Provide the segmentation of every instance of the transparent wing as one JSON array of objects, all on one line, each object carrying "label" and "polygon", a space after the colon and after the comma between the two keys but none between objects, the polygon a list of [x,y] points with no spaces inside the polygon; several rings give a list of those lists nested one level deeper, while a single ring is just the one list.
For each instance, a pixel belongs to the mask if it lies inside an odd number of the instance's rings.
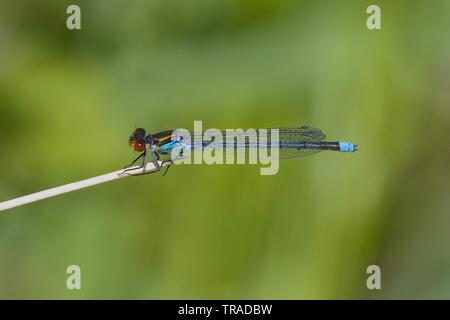
[{"label": "transparent wing", "polygon": [[[296,141],[323,141],[326,136],[321,130],[312,126],[304,125],[303,126],[293,127],[275,128],[240,130],[223,131],[219,131],[224,138],[228,134],[229,136],[243,138],[248,137],[249,133],[253,131],[259,136],[260,130],[266,130],[268,138],[271,138],[271,130],[278,129],[279,133],[279,141],[295,142]],[[211,143],[212,141],[205,138],[205,132],[197,134],[191,132],[190,136],[192,140],[192,143],[194,143],[194,138],[201,136],[205,143]]]},{"label": "transparent wing", "polygon": [[296,142],[323,141],[326,136],[320,129],[310,126],[305,125],[303,126],[297,127],[279,128],[279,132],[280,142]]},{"label": "transparent wing", "polygon": [[306,149],[298,148],[300,149],[288,148],[283,148],[279,149],[279,158],[282,159],[286,159],[297,158],[306,156],[318,153],[323,150],[317,149]]},{"label": "transparent wing", "polygon": [[286,159],[303,157],[317,153],[321,151],[320,149],[308,148],[305,145],[305,143],[310,142],[319,142],[324,140],[326,136],[321,130],[312,126],[304,125],[297,127],[293,127],[279,128],[279,155],[280,159]]},{"label": "transparent wing", "polygon": [[[278,129],[278,142],[280,159],[296,158],[302,157],[320,152],[321,150],[317,148],[313,148],[308,142],[319,142],[324,140],[326,136],[320,129],[311,126],[303,125],[304,126],[264,129],[260,129],[217,131],[208,131],[198,134],[190,133],[189,136],[181,134],[182,139],[183,149],[191,151],[196,151],[214,148],[235,156],[239,158],[243,157],[247,158],[249,153],[248,149],[257,147],[261,148],[261,136],[265,136],[268,142],[277,140],[270,129]],[[247,149],[247,153],[237,149]],[[216,138],[219,134],[222,138]],[[270,148],[270,144],[267,144],[267,148]]]}]

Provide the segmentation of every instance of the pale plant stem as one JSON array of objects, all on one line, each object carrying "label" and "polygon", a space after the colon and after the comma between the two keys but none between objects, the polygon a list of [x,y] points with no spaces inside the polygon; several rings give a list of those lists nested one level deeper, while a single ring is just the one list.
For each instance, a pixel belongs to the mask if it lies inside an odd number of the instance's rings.
[{"label": "pale plant stem", "polygon": [[[124,169],[118,170],[113,172],[98,176],[75,182],[63,185],[38,192],[3,202],[0,203],[0,212],[6,210],[16,207],[48,198],[95,185],[111,181],[116,180],[146,172],[146,173],[155,171],[156,167],[153,163],[149,162],[145,166],[144,168],[134,167],[128,169],[132,169],[123,174]],[[158,161],[161,167],[169,164],[166,162]]]}]

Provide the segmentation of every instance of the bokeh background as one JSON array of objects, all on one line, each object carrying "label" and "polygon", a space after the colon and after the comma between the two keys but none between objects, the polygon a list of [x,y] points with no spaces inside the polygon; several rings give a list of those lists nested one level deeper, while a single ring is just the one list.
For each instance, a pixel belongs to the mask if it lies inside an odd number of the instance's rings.
[{"label": "bokeh background", "polygon": [[[359,154],[322,153],[310,157],[282,162],[278,175],[261,177],[258,166],[176,166],[166,176],[154,175],[126,179],[86,189],[0,213],[0,298],[103,298],[147,299],[188,298],[350,299],[359,298],[450,298],[450,176],[449,169],[450,157],[450,1],[289,1],[285,0],[57,1],[0,1],[0,201],[119,169],[137,155],[127,146],[127,138],[136,125],[154,132],[170,128],[192,128],[194,120],[203,120],[205,128],[274,127],[309,123],[322,129],[331,140],[347,140],[361,145]],[[371,31],[366,28],[366,10],[369,4],[381,5],[383,30]],[[81,6],[82,31],[69,31],[66,27],[66,7],[72,3]],[[368,291],[366,268],[373,263],[382,267],[382,290]],[[66,290],[66,267],[72,264],[80,265],[82,290]]]}]

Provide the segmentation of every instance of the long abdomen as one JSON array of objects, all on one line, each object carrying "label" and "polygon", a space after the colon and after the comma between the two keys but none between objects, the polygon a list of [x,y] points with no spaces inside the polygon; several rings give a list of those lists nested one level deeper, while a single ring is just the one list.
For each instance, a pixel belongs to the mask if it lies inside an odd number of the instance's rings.
[{"label": "long abdomen", "polygon": [[344,152],[354,152],[357,150],[356,145],[346,142],[330,142],[324,141],[316,142],[306,141],[304,142],[280,142],[280,149],[286,148],[290,149],[307,150],[315,150],[319,151],[326,150]]}]

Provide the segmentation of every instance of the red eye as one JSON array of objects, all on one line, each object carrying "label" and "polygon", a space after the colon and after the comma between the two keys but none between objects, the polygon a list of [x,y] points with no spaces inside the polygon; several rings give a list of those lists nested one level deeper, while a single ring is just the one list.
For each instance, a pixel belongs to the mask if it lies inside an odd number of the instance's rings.
[{"label": "red eye", "polygon": [[135,151],[142,152],[145,150],[145,145],[136,141],[135,140],[132,144]]}]

